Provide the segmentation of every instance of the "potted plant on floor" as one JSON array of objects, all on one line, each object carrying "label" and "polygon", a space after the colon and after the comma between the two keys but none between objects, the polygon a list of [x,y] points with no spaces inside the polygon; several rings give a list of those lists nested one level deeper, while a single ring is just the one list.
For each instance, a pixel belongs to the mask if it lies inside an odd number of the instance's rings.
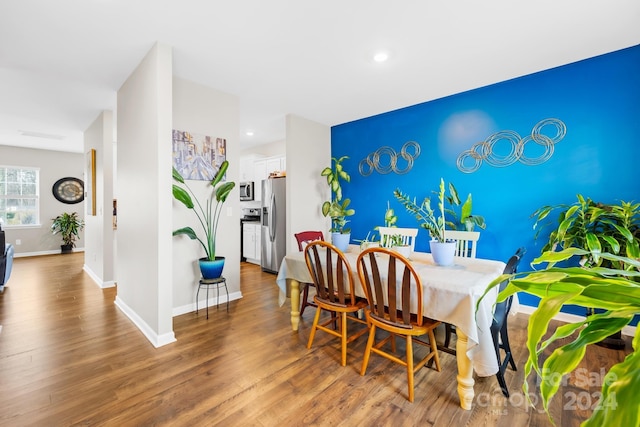
[{"label": "potted plant on floor", "polygon": [[428,196],[423,200],[421,204],[417,204],[416,199],[411,197],[397,189],[394,191],[394,195],[399,202],[403,205],[408,212],[414,215],[420,226],[428,231],[431,237],[430,246],[432,255],[436,264],[445,266],[453,263],[455,247],[455,242],[446,241],[445,234],[446,221],[445,216],[445,180],[441,178],[439,189],[437,193],[438,207],[438,217],[431,206],[431,200]]},{"label": "potted plant on floor", "polygon": [[61,246],[61,253],[65,254],[73,252],[73,247],[75,247],[75,241],[80,238],[79,233],[84,227],[84,221],[78,218],[78,212],[68,213],[65,212],[52,219],[51,231],[54,235],[60,233],[62,237],[63,243]]},{"label": "potted plant on floor", "polygon": [[[640,203],[619,202],[619,204],[606,204],[594,202],[590,199],[578,194],[576,202],[570,205],[562,204],[554,206],[543,206],[531,215],[536,219],[533,228],[537,230],[535,237],[538,238],[543,230],[552,227],[548,240],[542,248],[542,252],[571,248],[578,248],[588,251],[579,257],[574,257],[567,261],[586,267],[599,267],[619,269],[623,268],[623,262],[600,257],[600,251],[632,258],[640,258]],[[624,342],[619,334],[603,339],[600,345],[616,348],[624,348]],[[555,225],[543,222],[553,211],[559,211],[558,219]]]},{"label": "potted plant on floor", "polygon": [[194,212],[201,226],[204,237],[200,238],[191,227],[184,227],[174,231],[172,236],[185,235],[192,239],[200,242],[207,256],[198,260],[203,279],[215,279],[221,276],[224,265],[224,257],[216,255],[216,235],[222,208],[230,192],[235,186],[235,182],[231,181],[220,184],[226,173],[229,163],[225,160],[210,183],[212,190],[203,206],[177,170],[173,167],[173,179],[179,183],[173,185],[173,197]]},{"label": "potted plant on floor", "polygon": [[[604,239],[604,235],[596,233],[589,238],[595,249],[588,250],[572,247],[557,251],[546,251],[531,264],[548,263],[546,269],[501,276],[491,283],[485,293],[506,279],[511,279],[508,285],[498,296],[497,301],[503,301],[519,291],[540,297],[539,305],[529,319],[527,346],[529,352],[525,367],[524,395],[530,398],[528,379],[533,372],[539,385],[543,406],[550,418],[549,403],[557,392],[564,376],[572,372],[584,358],[587,346],[619,332],[640,312],[640,260],[637,255],[629,257],[604,252],[596,248],[595,239]],[[640,426],[640,414],[637,394],[640,389],[640,328],[637,327],[632,343],[633,351],[621,362],[614,365],[600,381],[601,391],[597,404],[588,420],[583,423],[582,427],[601,426]],[[593,313],[580,321],[561,325],[549,338],[544,339],[553,317],[558,314],[564,304],[603,309],[603,313]],[[608,261],[614,268],[606,268],[591,264],[581,267],[556,267],[554,264],[574,258]],[[559,340],[571,341],[554,349],[540,367],[541,354]]]},{"label": "potted plant on floor", "polygon": [[340,181],[350,182],[350,176],[344,169],[342,165],[343,161],[349,158],[348,156],[343,156],[337,159],[332,157],[333,167],[327,167],[321,171],[321,175],[326,177],[332,196],[331,200],[323,203],[321,208],[323,216],[331,218],[332,225],[330,230],[332,242],[335,246],[343,252],[347,250],[350,240],[350,228],[346,227],[348,220],[346,218],[355,214],[355,210],[348,207],[350,203],[350,199],[343,199]]}]

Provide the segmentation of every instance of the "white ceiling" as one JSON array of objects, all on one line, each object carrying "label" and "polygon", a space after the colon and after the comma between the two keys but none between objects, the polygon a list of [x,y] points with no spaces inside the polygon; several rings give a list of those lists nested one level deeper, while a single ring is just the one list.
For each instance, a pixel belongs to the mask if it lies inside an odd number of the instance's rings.
[{"label": "white ceiling", "polygon": [[[157,40],[173,46],[174,75],[239,96],[241,109],[241,143],[243,147],[280,140],[285,137],[284,115],[289,113],[332,126],[640,44],[640,1],[634,0],[361,0],[115,0],[1,0],[0,5],[0,144],[82,152],[82,133],[102,110],[115,109],[117,90]],[[387,50],[391,58],[385,63],[375,63],[371,57],[379,50]],[[21,135],[19,131],[35,132],[60,138]],[[249,129],[256,133],[252,138],[243,134]]]}]

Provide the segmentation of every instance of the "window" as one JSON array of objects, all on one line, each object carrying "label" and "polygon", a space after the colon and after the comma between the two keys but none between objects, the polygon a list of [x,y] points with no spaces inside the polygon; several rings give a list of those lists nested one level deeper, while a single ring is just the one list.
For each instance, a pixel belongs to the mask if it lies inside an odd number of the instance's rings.
[{"label": "window", "polygon": [[39,224],[39,169],[20,167],[0,166],[0,219],[4,226],[11,227],[11,226],[32,225]]}]

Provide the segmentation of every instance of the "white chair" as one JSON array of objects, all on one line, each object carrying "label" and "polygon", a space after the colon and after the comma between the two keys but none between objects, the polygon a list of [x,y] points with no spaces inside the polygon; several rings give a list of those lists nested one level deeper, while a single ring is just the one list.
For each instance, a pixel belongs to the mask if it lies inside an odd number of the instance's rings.
[{"label": "white chair", "polygon": [[390,248],[392,245],[392,241],[391,236],[397,235],[401,236],[402,245],[410,246],[411,253],[415,251],[415,242],[418,231],[418,228],[409,228],[387,227],[378,227],[378,231],[380,235],[380,246],[383,247]]},{"label": "white chair", "polygon": [[450,240],[456,240],[456,247],[455,256],[475,258],[476,254],[477,241],[479,240],[480,232],[468,231],[445,230],[445,239]]}]

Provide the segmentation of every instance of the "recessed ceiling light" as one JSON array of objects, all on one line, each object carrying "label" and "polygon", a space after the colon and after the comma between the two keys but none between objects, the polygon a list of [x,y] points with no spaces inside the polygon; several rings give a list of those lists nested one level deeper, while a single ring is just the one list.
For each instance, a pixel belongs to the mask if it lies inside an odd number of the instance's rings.
[{"label": "recessed ceiling light", "polygon": [[378,52],[380,53],[376,53],[373,58],[375,62],[385,62],[388,58],[389,57],[387,53],[385,52]]},{"label": "recessed ceiling light", "polygon": [[252,131],[247,131],[246,134],[248,136],[253,136],[254,134],[254,132]]}]

